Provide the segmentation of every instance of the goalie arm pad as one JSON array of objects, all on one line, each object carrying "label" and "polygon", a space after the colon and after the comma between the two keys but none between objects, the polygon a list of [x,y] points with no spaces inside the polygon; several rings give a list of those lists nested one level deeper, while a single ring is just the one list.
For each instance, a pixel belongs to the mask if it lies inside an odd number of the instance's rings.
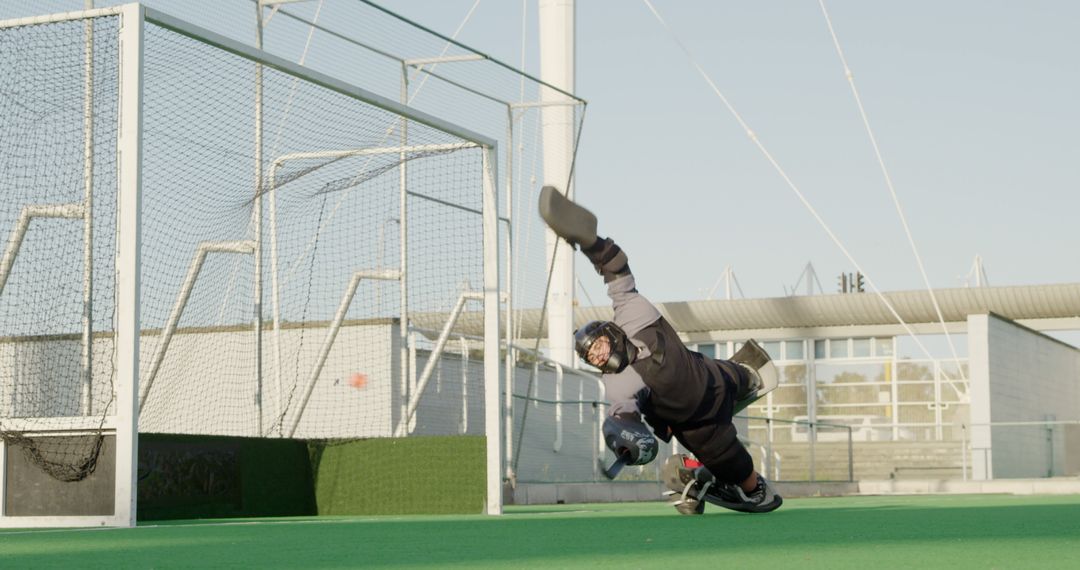
[{"label": "goalie arm pad", "polygon": [[643,465],[649,463],[656,457],[658,450],[658,444],[655,437],[641,421],[636,414],[607,415],[603,424],[603,432],[606,445],[618,456],[627,455],[627,465]]},{"label": "goalie arm pad", "polygon": [[582,251],[593,265],[598,274],[602,275],[605,283],[609,283],[619,277],[630,273],[627,256],[611,238],[602,238],[598,236],[594,244],[587,248],[583,248]]}]

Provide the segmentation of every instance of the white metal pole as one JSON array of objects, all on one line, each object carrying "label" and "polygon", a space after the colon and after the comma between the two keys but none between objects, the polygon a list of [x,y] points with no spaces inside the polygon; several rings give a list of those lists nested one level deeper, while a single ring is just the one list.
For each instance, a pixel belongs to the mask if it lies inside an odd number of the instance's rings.
[{"label": "white metal pole", "polygon": [[[408,382],[411,364],[408,359],[408,325],[409,321],[408,290],[408,245],[407,241],[408,231],[408,196],[403,162],[399,192],[399,251],[400,295],[399,336],[399,356],[401,376],[400,383],[400,394],[401,404],[400,413],[403,419],[407,414],[408,402],[411,396],[408,392]],[[408,68],[402,64],[401,101],[402,105],[406,105],[408,101]],[[406,130],[406,119],[401,117],[401,138],[403,147],[407,139]]]},{"label": "white metal pole", "polygon": [[557,453],[561,451],[563,440],[563,420],[562,389],[564,381],[563,365],[556,365],[555,369],[556,373],[554,398],[555,402],[554,409],[555,437],[553,444],[553,451]]},{"label": "white metal pole", "polygon": [[[87,19],[84,23],[85,44],[84,49],[84,168],[83,176],[84,196],[83,204],[84,262],[82,331],[82,366],[81,375],[82,394],[81,411],[85,417],[93,413],[92,329],[93,305],[93,225],[92,206],[93,200],[94,155],[93,151],[94,123],[93,111],[94,99],[94,19]],[[85,0],[84,7],[89,10],[93,8],[93,0]]]},{"label": "white metal pole", "polygon": [[961,448],[962,478],[966,482],[968,479],[967,458],[968,454],[967,445],[967,435],[966,424],[961,424],[961,433],[962,437]]},{"label": "white metal pole", "polygon": [[8,484],[7,479],[7,470],[6,459],[8,450],[7,449],[7,445],[1,437],[0,439],[0,517],[1,519],[6,511],[6,506],[5,504]]},{"label": "white metal pole", "polygon": [[277,183],[277,169],[282,166],[284,159],[278,158],[273,161],[269,169],[268,178],[269,195],[268,212],[270,247],[271,289],[274,337],[273,342],[273,361],[278,417],[284,418],[286,405],[282,383],[281,326],[280,283],[278,265],[278,242],[276,201]]},{"label": "white metal pole", "polygon": [[[573,92],[575,87],[574,0],[539,0],[539,23],[541,80],[566,92]],[[572,342],[574,275],[573,250],[565,242],[556,248],[558,239],[551,230],[546,230],[546,258],[549,265],[555,256],[547,302],[548,339],[550,354],[556,361],[568,366],[573,365],[573,346]],[[554,105],[541,108],[543,143],[543,183],[552,185],[569,197],[574,197],[573,189],[568,187],[574,142],[573,105]],[[567,96],[545,86],[541,88],[541,102],[568,102]]]},{"label": "white metal pole", "polygon": [[506,347],[504,371],[505,376],[504,381],[503,420],[505,472],[506,479],[513,480],[512,451],[512,435],[513,409],[512,405],[513,379],[516,362],[516,352],[513,345],[514,341],[514,281],[513,276],[515,226],[513,191],[514,131],[514,109],[507,105],[507,134],[506,171],[505,175],[507,231],[505,269],[507,293],[505,327],[504,336],[506,340]]},{"label": "white metal pole", "polygon": [[[447,342],[465,304],[469,300],[483,300],[485,295],[464,291],[459,297],[450,313],[447,321],[437,337],[435,345],[431,350],[424,368],[412,389],[405,413],[398,423],[394,433],[394,437],[405,437],[415,426],[415,415],[421,398],[444,350]],[[416,358],[415,343],[415,333],[411,333],[409,339],[410,359],[415,363]]]},{"label": "white metal pole", "polygon": [[[414,331],[410,331],[407,336],[407,348],[409,368],[409,374],[407,388],[409,406],[406,409],[406,413],[409,419],[406,430],[401,433],[402,437],[413,431],[416,424],[415,411],[412,407],[412,402],[419,400],[420,396],[417,389],[419,382],[417,375],[418,371],[417,333]],[[427,375],[432,366],[436,361],[438,357],[433,350],[430,355],[425,371],[424,382],[426,386]]]},{"label": "white metal pole", "polygon": [[8,240],[8,243],[0,260],[0,293],[3,292],[32,220],[38,217],[78,219],[84,217],[84,210],[82,204],[33,204],[24,206]]},{"label": "white metal pole", "polygon": [[463,435],[468,433],[468,380],[469,350],[467,338],[461,337],[460,342],[462,370],[462,375],[461,379],[462,383],[462,412],[460,430]]},{"label": "white metal pole", "polygon": [[118,177],[117,224],[118,228],[116,274],[116,334],[115,351],[117,382],[116,393],[116,462],[114,519],[119,526],[134,526],[136,517],[136,474],[138,451],[138,403],[136,397],[139,379],[141,205],[142,94],[143,10],[140,4],[130,4],[123,7],[120,32],[120,87],[117,173]]},{"label": "white metal pole", "polygon": [[941,378],[944,373],[941,367],[940,361],[933,361],[934,379],[934,412],[935,434],[935,439],[941,441],[943,436],[942,423],[942,411]]},{"label": "white metal pole", "polygon": [[[263,65],[257,61],[255,65],[254,106],[254,163],[255,168],[254,187],[255,199],[253,207],[255,249],[254,266],[254,298],[255,370],[256,391],[255,400],[257,410],[256,419],[256,434],[263,435],[263,369],[262,347],[263,341],[262,284],[262,255],[263,251],[262,234],[263,140]],[[263,8],[261,2],[256,2],[256,49],[263,50]]]},{"label": "white metal pole", "polygon": [[177,328],[179,322],[204,263],[207,255],[212,252],[217,252],[247,254],[253,254],[256,247],[253,239],[235,242],[202,242],[198,246],[176,299],[163,329],[148,371],[145,377],[137,408],[140,412],[145,405],[166,353]]},{"label": "white metal pole", "polygon": [[494,149],[486,146],[483,150],[483,185],[484,317],[484,402],[487,466],[486,471],[487,493],[486,513],[493,515],[502,514],[502,448],[499,364],[500,337],[499,309],[498,208],[497,186],[495,174],[496,162]]},{"label": "white metal pole", "polygon": [[384,280],[392,280],[398,278],[398,272],[377,270],[378,271],[358,271],[352,276],[340,301],[339,306],[331,323],[315,363],[310,373],[292,425],[286,437],[292,438],[296,432],[312,393],[334,343],[360,283],[363,279]]},{"label": "white metal pole", "polygon": [[890,385],[891,410],[893,429],[893,440],[898,442],[900,435],[899,426],[900,422],[899,391],[899,379],[898,375],[899,369],[896,358],[896,349],[895,336],[889,341],[892,345],[890,361],[885,365],[890,367],[891,371],[890,376],[891,380]]}]

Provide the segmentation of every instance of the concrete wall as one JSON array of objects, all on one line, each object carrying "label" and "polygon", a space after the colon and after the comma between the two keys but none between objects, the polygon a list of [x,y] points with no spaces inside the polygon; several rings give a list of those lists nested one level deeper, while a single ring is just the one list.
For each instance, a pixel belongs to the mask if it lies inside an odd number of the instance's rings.
[{"label": "concrete wall", "polygon": [[[400,373],[400,342],[396,323],[352,324],[341,328],[323,365],[301,416],[301,404],[328,331],[326,326],[281,329],[281,364],[277,365],[274,331],[264,334],[261,397],[255,374],[254,335],[249,327],[180,330],[173,336],[147,395],[138,425],[141,433],[287,437],[298,415],[300,420],[294,437],[310,439],[391,437],[405,404]],[[80,415],[80,345],[77,339],[49,337],[0,343],[0,418],[54,418]],[[424,435],[483,434],[483,371],[480,357],[463,355],[455,343],[449,343],[420,401],[410,433]],[[93,341],[96,364],[93,372],[94,416],[100,417],[113,389],[112,336],[100,335]],[[150,381],[154,358],[162,337],[156,332],[144,333],[140,349],[140,383],[145,387]],[[351,386],[348,379],[354,372],[366,373],[369,381],[362,389]],[[431,353],[423,349],[416,351],[416,371],[423,370]]]},{"label": "concrete wall", "polygon": [[1038,477],[1064,474],[1067,462],[1065,430],[1063,426],[1002,426],[988,427],[988,423],[1080,420],[1080,350],[994,314],[970,315],[968,319],[969,358],[971,369],[971,422],[972,476],[976,479]]}]

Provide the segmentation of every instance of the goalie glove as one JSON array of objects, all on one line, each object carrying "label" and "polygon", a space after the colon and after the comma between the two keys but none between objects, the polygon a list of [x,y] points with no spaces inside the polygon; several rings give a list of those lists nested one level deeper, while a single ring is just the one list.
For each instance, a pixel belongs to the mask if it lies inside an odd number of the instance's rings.
[{"label": "goalie glove", "polygon": [[603,433],[606,445],[615,453],[616,457],[625,457],[625,465],[643,465],[649,463],[656,457],[658,450],[657,440],[644,424],[638,418],[636,414],[622,414],[606,417],[603,424]]}]

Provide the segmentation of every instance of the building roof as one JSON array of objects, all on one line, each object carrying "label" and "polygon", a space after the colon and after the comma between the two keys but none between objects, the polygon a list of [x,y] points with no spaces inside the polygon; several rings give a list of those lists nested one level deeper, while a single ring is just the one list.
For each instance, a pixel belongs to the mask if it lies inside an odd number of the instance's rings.
[{"label": "building roof", "polygon": [[[900,322],[874,293],[859,293],[730,300],[686,301],[656,303],[657,307],[677,331],[686,334],[720,331],[815,328],[853,326],[896,325]],[[1080,328],[1080,283],[1045,285],[940,289],[934,291],[945,323],[965,323],[969,314],[993,313],[1037,328]],[[938,323],[939,319],[928,290],[882,293],[907,324]],[[575,327],[589,321],[611,319],[613,310],[608,306],[578,307],[575,313]],[[515,312],[525,338],[533,337],[539,323],[540,309],[525,309]],[[481,334],[482,318],[478,311],[462,314],[457,331],[469,334]],[[1067,320],[1068,326],[1039,327],[1039,321]],[[437,325],[433,316],[430,328],[441,328],[445,317]],[[425,318],[418,318],[424,327]]]}]

